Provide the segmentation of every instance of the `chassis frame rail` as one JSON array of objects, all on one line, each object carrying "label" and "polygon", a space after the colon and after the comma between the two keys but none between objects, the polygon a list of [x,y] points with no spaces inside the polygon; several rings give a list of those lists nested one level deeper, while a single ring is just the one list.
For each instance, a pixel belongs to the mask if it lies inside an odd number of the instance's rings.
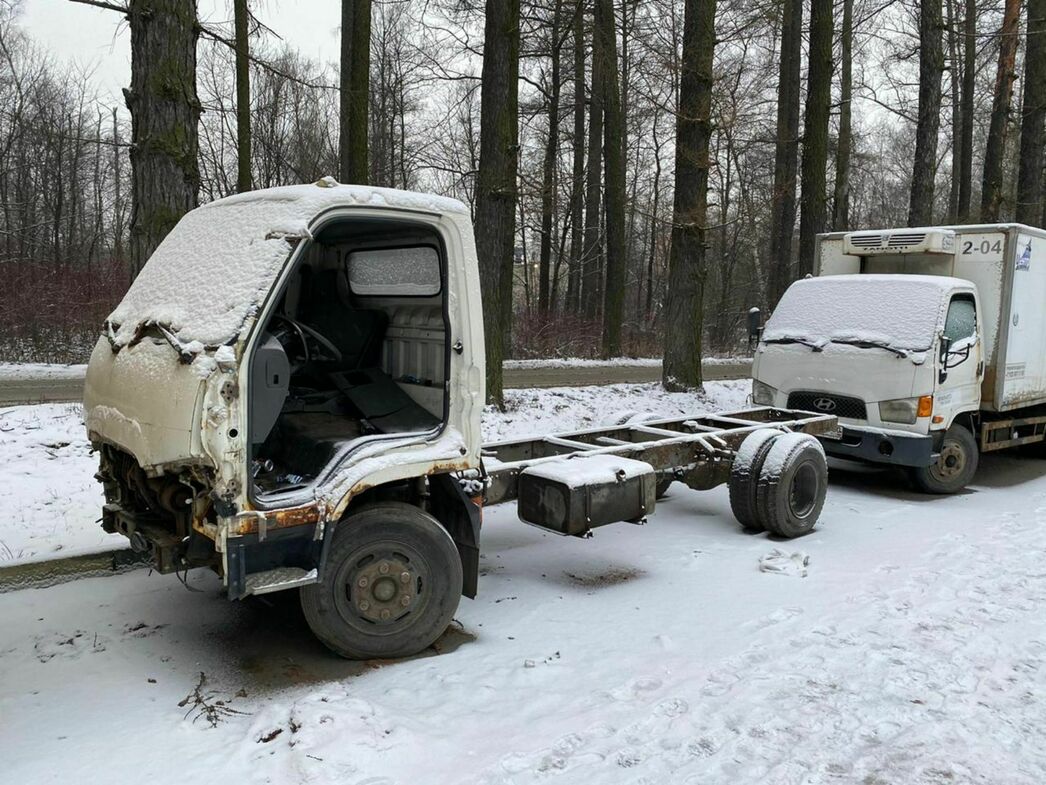
[{"label": "chassis frame rail", "polygon": [[736,450],[749,434],[762,428],[801,432],[816,436],[831,436],[839,433],[836,416],[767,407],[756,407],[733,412],[629,421],[623,424],[487,444],[482,448],[483,470],[486,480],[484,504],[493,505],[518,499],[518,482],[521,471],[537,464],[569,458],[581,454],[611,454],[646,462],[665,480],[679,480],[696,490],[710,489],[727,481]]}]

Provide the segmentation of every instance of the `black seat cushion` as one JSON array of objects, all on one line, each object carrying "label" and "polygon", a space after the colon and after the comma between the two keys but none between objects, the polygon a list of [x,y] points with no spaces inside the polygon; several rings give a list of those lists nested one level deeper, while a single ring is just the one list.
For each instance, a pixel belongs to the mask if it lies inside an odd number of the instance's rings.
[{"label": "black seat cushion", "polygon": [[381,433],[402,433],[427,431],[439,426],[440,419],[415,402],[387,373],[377,368],[333,373],[330,377],[336,386],[348,399],[372,428]]}]

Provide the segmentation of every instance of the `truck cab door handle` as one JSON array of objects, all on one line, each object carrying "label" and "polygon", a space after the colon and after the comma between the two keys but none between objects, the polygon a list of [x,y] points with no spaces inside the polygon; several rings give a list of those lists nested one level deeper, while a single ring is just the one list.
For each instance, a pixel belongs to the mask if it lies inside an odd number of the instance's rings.
[{"label": "truck cab door handle", "polygon": [[453,344],[452,349],[460,356],[463,352],[463,342],[459,339]]}]

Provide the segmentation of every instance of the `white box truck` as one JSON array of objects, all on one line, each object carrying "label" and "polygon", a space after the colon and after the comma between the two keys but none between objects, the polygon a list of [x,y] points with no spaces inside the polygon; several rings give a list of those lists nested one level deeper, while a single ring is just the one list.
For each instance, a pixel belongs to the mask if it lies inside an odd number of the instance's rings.
[{"label": "white box truck", "polygon": [[929,493],[954,493],[969,483],[976,470],[979,453],[1042,441],[1046,432],[1046,231],[1016,223],[827,233],[818,237],[814,276],[793,283],[759,332],[753,368],[753,399],[756,404],[836,414],[842,427],[836,438],[821,438],[829,455],[908,467],[916,486]]}]

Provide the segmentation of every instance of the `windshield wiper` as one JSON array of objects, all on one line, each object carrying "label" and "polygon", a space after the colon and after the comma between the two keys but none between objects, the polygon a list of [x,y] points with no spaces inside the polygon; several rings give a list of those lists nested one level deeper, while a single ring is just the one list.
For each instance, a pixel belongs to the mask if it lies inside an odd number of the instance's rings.
[{"label": "windshield wiper", "polygon": [[909,350],[900,349],[885,343],[867,340],[857,340],[831,339],[832,343],[842,344],[855,346],[861,348],[881,348],[903,358],[908,357],[912,352]]},{"label": "windshield wiper", "polygon": [[823,350],[823,344],[819,344],[806,339],[790,337],[763,339],[763,343],[768,344],[799,344],[807,346],[815,352],[819,352]]}]

